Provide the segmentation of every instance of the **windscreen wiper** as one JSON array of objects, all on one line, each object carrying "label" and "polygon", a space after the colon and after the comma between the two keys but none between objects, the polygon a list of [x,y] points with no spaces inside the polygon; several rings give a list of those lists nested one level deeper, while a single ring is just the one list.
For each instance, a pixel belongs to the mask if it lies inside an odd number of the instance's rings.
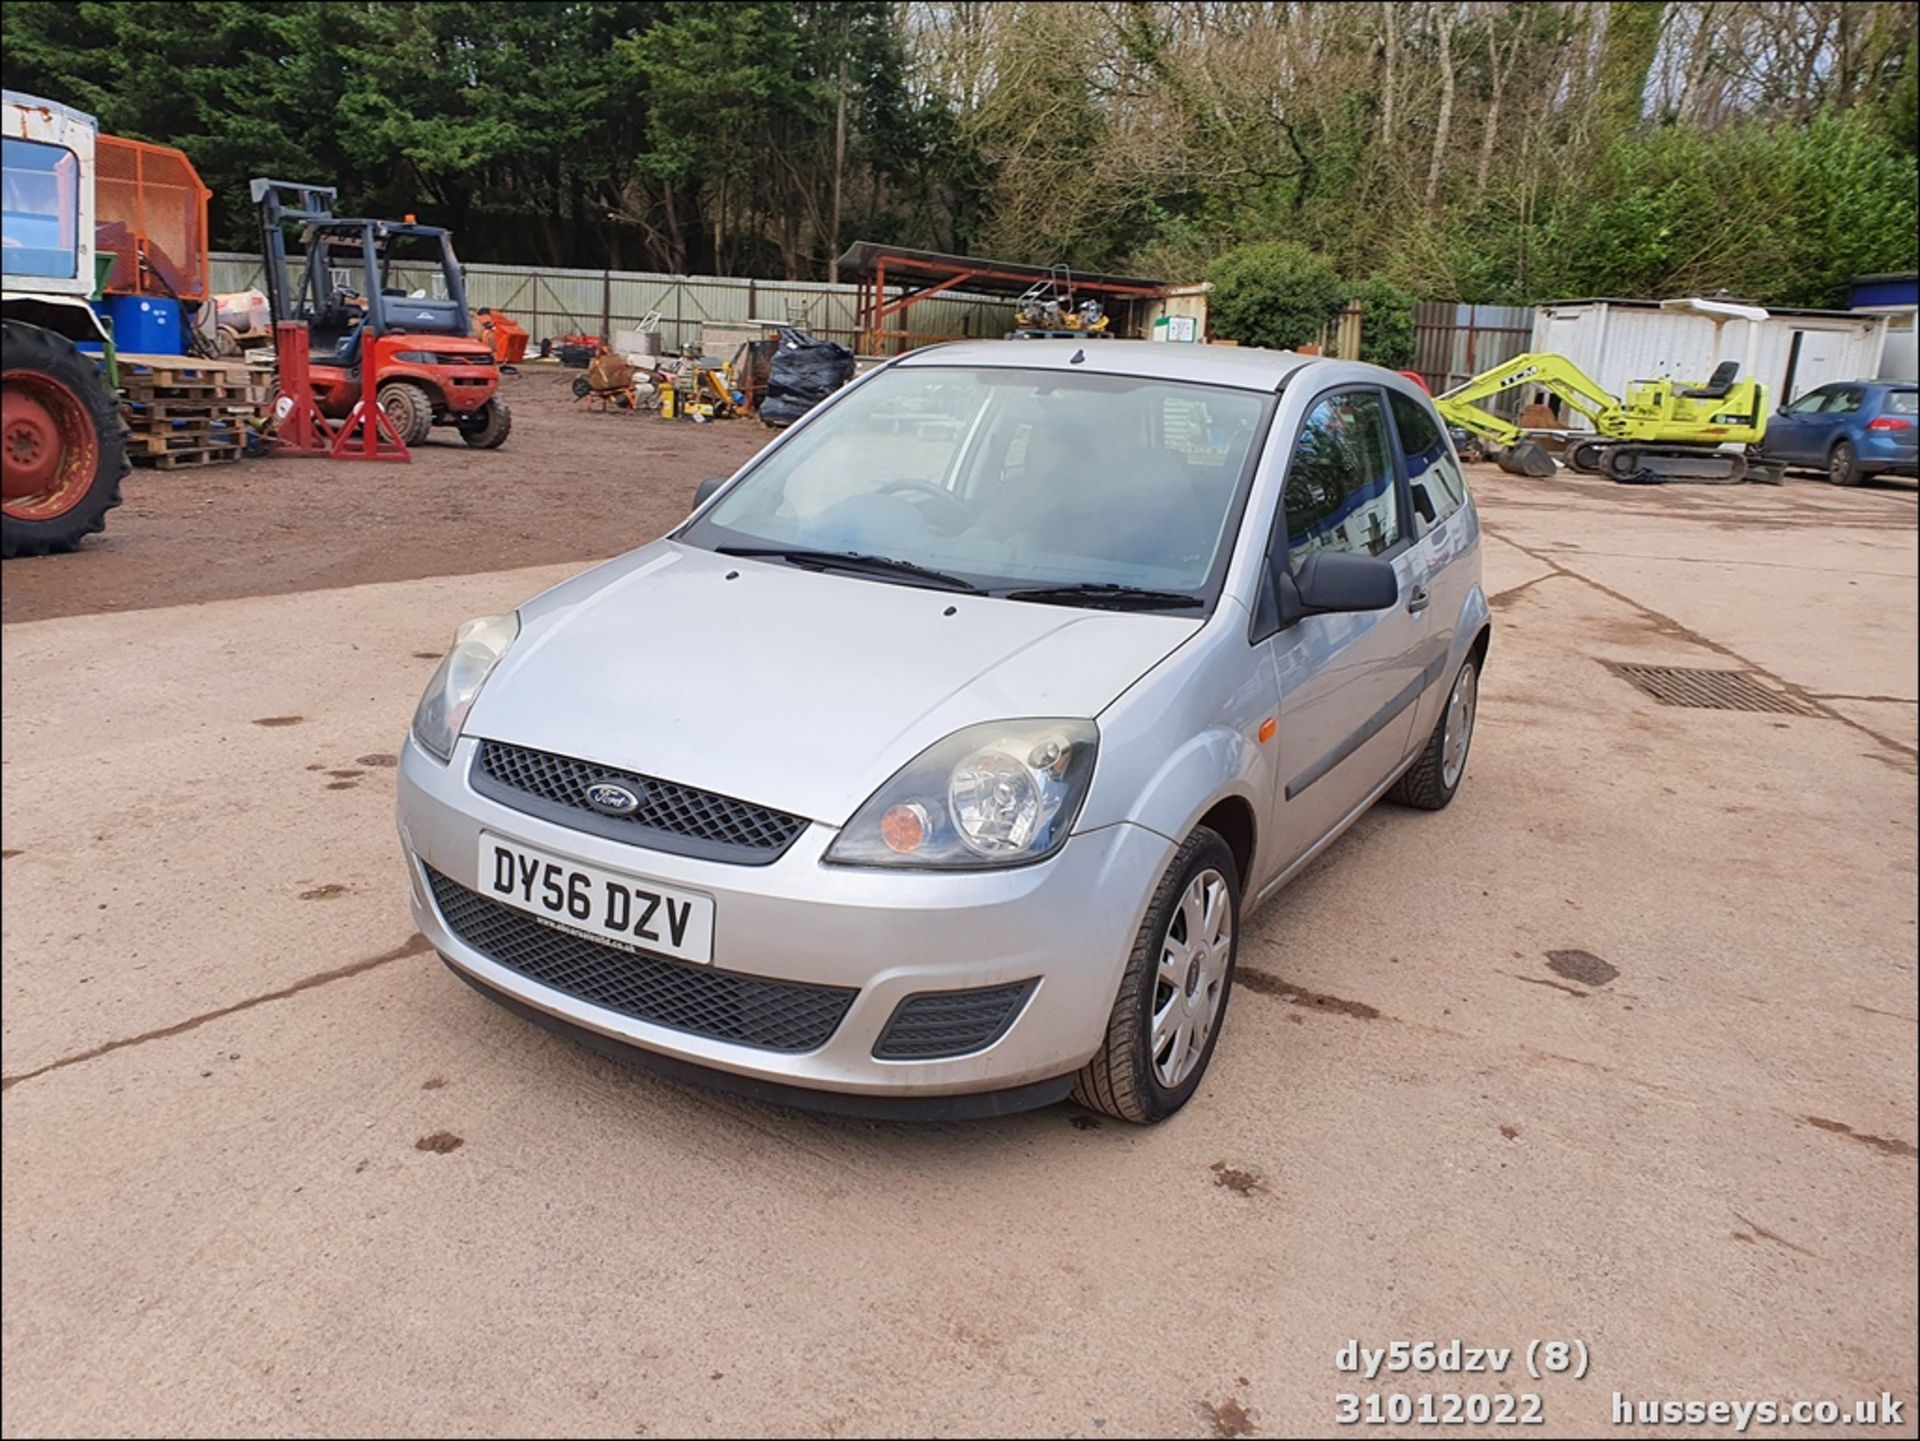
[{"label": "windscreen wiper", "polygon": [[927,582],[952,590],[978,592],[981,588],[962,577],[907,561],[853,551],[841,552],[794,547],[719,546],[717,553],[736,557],[781,559],[793,564],[820,569],[832,569],[876,575],[890,575]]},{"label": "windscreen wiper", "polygon": [[1080,583],[1011,590],[1000,593],[1007,599],[1053,604],[1080,605],[1103,608],[1148,610],[1198,608],[1204,604],[1203,600],[1187,594],[1105,582]]}]

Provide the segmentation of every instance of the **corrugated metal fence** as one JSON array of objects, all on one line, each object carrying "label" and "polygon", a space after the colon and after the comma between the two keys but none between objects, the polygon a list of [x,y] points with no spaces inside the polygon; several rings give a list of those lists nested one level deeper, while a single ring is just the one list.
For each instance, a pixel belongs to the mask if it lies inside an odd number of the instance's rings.
[{"label": "corrugated metal fence", "polygon": [[[500,311],[526,327],[535,341],[571,332],[604,335],[636,327],[655,314],[666,351],[698,341],[704,323],[736,325],[763,320],[792,325],[852,347],[860,286],[585,269],[560,269],[469,263],[463,267],[470,306]],[[917,303],[901,316],[916,343],[968,337],[998,337],[1013,326],[1013,307],[1005,300],[945,293]],[[251,254],[215,253],[211,258],[212,287],[216,293],[265,288],[261,257]],[[394,277],[410,288],[432,288],[438,273],[395,265]],[[302,266],[292,263],[292,284],[299,285]]]},{"label": "corrugated metal fence", "polygon": [[[854,285],[468,263],[464,269],[470,305],[503,311],[528,329],[534,340],[574,332],[603,335],[636,327],[656,313],[665,350],[699,341],[702,324],[788,323],[849,346],[854,344],[861,287]],[[1534,313],[1531,307],[1428,302],[1415,306],[1416,352],[1413,366],[1437,394],[1530,347]],[[946,293],[920,301],[898,316],[917,343],[968,337],[998,337],[1013,327],[1013,306],[1003,299]],[[216,293],[265,288],[259,255],[216,252],[211,258],[212,287]],[[1352,305],[1320,337],[1324,354],[1357,357],[1363,315]],[[432,288],[438,273],[397,265],[394,274],[410,288]],[[301,266],[294,262],[292,280],[299,284]]]},{"label": "corrugated metal fence", "polygon": [[[1527,306],[1470,305],[1445,302],[1422,302],[1415,306],[1415,358],[1413,367],[1437,395],[1531,347],[1534,309]],[[1517,408],[1521,398],[1517,389],[1511,396],[1499,398]]]}]

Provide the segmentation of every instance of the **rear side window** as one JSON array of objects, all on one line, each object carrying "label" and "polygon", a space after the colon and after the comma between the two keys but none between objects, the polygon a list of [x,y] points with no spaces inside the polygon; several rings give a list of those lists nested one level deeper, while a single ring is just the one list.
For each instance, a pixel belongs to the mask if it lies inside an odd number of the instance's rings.
[{"label": "rear side window", "polygon": [[1826,408],[1826,413],[1835,414],[1844,414],[1857,412],[1861,407],[1863,399],[1863,390],[1857,387],[1850,387],[1837,392]]},{"label": "rear side window", "polygon": [[1920,391],[1910,390],[1888,392],[1884,407],[1885,413],[1909,415],[1920,413]]},{"label": "rear side window", "polygon": [[1420,401],[1396,391],[1388,391],[1388,399],[1412,486],[1423,488],[1434,509],[1436,525],[1444,521],[1464,503],[1466,492],[1464,480],[1436,418]]},{"label": "rear side window", "polygon": [[1283,496],[1290,560],[1296,567],[1315,550],[1334,549],[1365,555],[1379,555],[1397,545],[1403,534],[1387,418],[1380,394],[1372,391],[1350,391],[1327,396],[1316,402],[1303,422],[1289,466]]}]

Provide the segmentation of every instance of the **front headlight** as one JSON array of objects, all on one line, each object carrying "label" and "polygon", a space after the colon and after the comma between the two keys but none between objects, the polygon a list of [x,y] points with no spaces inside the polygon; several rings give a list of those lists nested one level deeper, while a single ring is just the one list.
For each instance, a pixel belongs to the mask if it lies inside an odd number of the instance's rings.
[{"label": "front headlight", "polygon": [[825,861],[847,865],[985,869],[1023,864],[1047,857],[1063,845],[1087,793],[1092,778],[1098,733],[1092,721],[1039,719],[984,723],[966,728],[929,747],[881,787],[852,818],[826,852]]},{"label": "front headlight", "polygon": [[413,735],[421,746],[444,761],[449,760],[470,708],[492,670],[520,632],[517,612],[468,620],[457,629],[454,644],[430,680],[416,710],[412,724]]}]

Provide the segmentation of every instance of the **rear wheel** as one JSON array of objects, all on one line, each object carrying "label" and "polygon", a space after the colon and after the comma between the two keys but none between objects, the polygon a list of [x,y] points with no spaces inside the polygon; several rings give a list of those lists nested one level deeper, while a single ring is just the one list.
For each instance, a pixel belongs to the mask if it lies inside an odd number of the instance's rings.
[{"label": "rear wheel", "polygon": [[405,444],[411,446],[421,444],[428,438],[433,422],[432,400],[419,386],[406,382],[390,382],[379,386],[376,399]]},{"label": "rear wheel", "polygon": [[1124,971],[1101,1050],[1077,1076],[1072,1097],[1082,1105],[1130,1122],[1149,1124],[1170,1116],[1190,1099],[1203,1078],[1217,1043],[1232,987],[1240,908],[1238,873],[1231,849],[1217,833],[1204,827],[1195,830],[1174,857],[1152,899]]},{"label": "rear wheel", "polygon": [[1857,455],[1851,443],[1842,439],[1834,444],[1829,458],[1828,473],[1831,483],[1837,486],[1849,487],[1858,485],[1862,477],[1859,471]]},{"label": "rear wheel", "polygon": [[85,536],[103,530],[106,512],[121,503],[120,484],[130,468],[126,444],[127,429],[116,400],[95,364],[65,338],[36,326],[8,321],[3,328],[4,369],[0,373],[0,556],[35,555],[74,550]]},{"label": "rear wheel", "polygon": [[463,440],[471,447],[487,449],[499,448],[509,435],[511,427],[510,411],[504,400],[496,396],[469,416],[459,419],[457,426]]},{"label": "rear wheel", "polygon": [[1478,664],[1471,655],[1460,668],[1444,709],[1418,758],[1388,793],[1388,798],[1400,804],[1431,810],[1443,809],[1453,799],[1463,778],[1477,712]]}]

